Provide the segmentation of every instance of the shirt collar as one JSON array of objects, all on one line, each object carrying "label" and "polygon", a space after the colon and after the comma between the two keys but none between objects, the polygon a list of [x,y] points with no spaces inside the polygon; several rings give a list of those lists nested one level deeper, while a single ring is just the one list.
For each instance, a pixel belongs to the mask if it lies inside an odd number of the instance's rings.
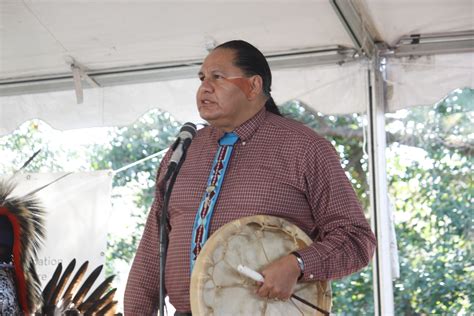
[{"label": "shirt collar", "polygon": [[256,131],[259,127],[264,121],[266,117],[266,110],[264,106],[258,113],[238,127],[236,128],[234,132],[238,135],[240,140],[242,141],[246,141],[251,138]]},{"label": "shirt collar", "polygon": [[[260,111],[251,118],[238,127],[232,132],[236,133],[239,137],[239,141],[246,141],[251,138],[258,128],[264,121],[267,115],[265,107],[263,107]],[[224,132],[218,129],[215,129],[216,135],[218,141],[224,134]]]}]

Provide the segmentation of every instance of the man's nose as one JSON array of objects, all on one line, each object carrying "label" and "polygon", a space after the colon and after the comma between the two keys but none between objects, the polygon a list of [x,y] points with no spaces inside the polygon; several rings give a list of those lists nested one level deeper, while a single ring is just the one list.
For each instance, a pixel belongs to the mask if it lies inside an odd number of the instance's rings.
[{"label": "man's nose", "polygon": [[201,82],[200,89],[207,92],[212,92],[214,89],[213,84],[212,86],[211,80],[207,79],[203,79]]}]

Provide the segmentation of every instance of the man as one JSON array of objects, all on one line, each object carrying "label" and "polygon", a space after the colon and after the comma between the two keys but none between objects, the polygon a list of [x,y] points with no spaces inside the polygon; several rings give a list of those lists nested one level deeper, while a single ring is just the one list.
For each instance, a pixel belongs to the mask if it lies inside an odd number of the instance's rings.
[{"label": "man", "polygon": [[[197,92],[197,104],[200,116],[211,125],[198,131],[188,151],[187,156],[175,183],[169,206],[169,243],[166,266],[165,282],[170,301],[181,316],[190,311],[189,284],[194,254],[201,244],[195,245],[198,218],[195,214],[211,204],[206,234],[210,235],[221,226],[233,220],[247,216],[261,214],[281,217],[298,226],[315,241],[310,246],[276,260],[260,271],[265,280],[260,286],[256,294],[263,298],[286,300],[290,297],[298,280],[310,281],[340,278],[367,266],[373,254],[375,240],[355,194],[339,162],[338,156],[329,142],[300,123],[281,117],[271,95],[271,73],[263,54],[250,44],[243,41],[231,41],[218,46],[205,59],[199,73],[201,84]],[[143,315],[156,314],[159,297],[159,221],[163,195],[163,179],[171,153],[167,153],[158,170],[156,196],[130,274],[125,294],[125,315]],[[225,142],[232,134],[237,139],[227,160],[222,182],[211,186],[212,173]]]}]

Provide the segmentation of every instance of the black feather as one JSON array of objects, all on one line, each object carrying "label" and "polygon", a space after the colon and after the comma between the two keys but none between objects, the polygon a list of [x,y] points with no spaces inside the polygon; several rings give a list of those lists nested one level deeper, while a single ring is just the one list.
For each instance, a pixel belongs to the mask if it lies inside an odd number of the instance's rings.
[{"label": "black feather", "polygon": [[87,269],[88,265],[88,261],[85,261],[81,266],[74,276],[65,292],[64,291],[63,298],[63,303],[66,307],[70,302],[84,275]]},{"label": "black feather", "polygon": [[73,304],[77,306],[81,304],[84,298],[87,293],[91,288],[93,284],[98,277],[101,271],[103,266],[101,265],[100,265],[92,272],[82,285],[78,292],[77,293],[74,297],[72,301]]},{"label": "black feather", "polygon": [[100,310],[111,302],[112,302],[116,291],[115,287],[114,289],[110,290],[104,297],[97,301],[92,304],[84,313],[84,315],[94,315],[100,311]]},{"label": "black feather", "polygon": [[99,311],[98,310],[97,315],[114,315],[116,309],[117,303],[117,301],[112,301],[104,307]]},{"label": "black feather", "polygon": [[114,276],[112,275],[103,281],[96,289],[78,308],[81,312],[88,309],[94,302],[100,300],[100,299],[107,290],[109,290],[111,284],[114,278]]},{"label": "black feather", "polygon": [[57,284],[57,285],[48,302],[48,304],[53,305],[57,305],[58,303],[59,298],[65,287],[75,267],[76,261],[74,258],[69,264],[64,271],[61,278]]},{"label": "black feather", "polygon": [[52,277],[46,286],[43,292],[43,301],[45,305],[50,305],[50,300],[53,293],[56,289],[58,280],[60,278],[62,271],[62,263],[59,263]]}]

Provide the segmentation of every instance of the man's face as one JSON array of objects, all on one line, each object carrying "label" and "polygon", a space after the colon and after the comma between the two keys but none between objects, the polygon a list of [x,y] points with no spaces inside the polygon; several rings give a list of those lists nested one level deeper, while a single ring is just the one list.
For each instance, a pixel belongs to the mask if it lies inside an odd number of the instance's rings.
[{"label": "man's face", "polygon": [[207,56],[202,65],[199,73],[199,77],[201,84],[197,92],[196,100],[199,112],[201,117],[212,125],[225,131],[231,131],[240,125],[249,118],[249,111],[251,111],[251,106],[248,99],[250,89],[250,79],[245,77],[242,71],[232,63],[235,56],[233,51],[229,49],[218,49],[213,51]]}]

